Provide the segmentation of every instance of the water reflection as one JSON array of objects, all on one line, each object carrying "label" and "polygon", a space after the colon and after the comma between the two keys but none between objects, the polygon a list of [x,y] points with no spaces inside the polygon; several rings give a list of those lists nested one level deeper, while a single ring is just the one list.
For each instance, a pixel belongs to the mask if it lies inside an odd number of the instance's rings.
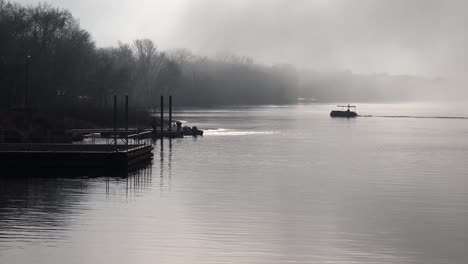
[{"label": "water reflection", "polygon": [[[11,240],[16,240],[26,242],[32,242],[36,240],[57,240],[64,236],[64,232],[67,228],[73,215],[78,211],[77,207],[81,207],[83,199],[82,193],[88,186],[87,182],[77,179],[43,178],[2,178],[0,181],[0,241]],[[4,244],[0,243],[0,248]]]},{"label": "water reflection", "polygon": [[[88,196],[92,193],[99,192],[104,193],[107,199],[138,196],[151,185],[152,166],[148,166],[130,173],[125,177],[110,177],[90,178],[85,176],[79,177],[70,177],[70,174],[62,174],[68,177],[40,177],[36,176],[0,177],[0,250],[5,249],[14,245],[13,241],[24,243],[33,243],[37,241],[53,244],[66,239],[71,226],[76,221],[92,207],[93,203]],[[126,195],[122,196],[124,190]]]},{"label": "water reflection", "polygon": [[163,191],[166,187],[170,190],[171,186],[172,170],[173,164],[172,166],[173,150],[173,139],[169,138],[168,139],[158,140],[159,146],[154,148],[159,150],[158,154],[159,176],[160,181],[159,183],[160,191]]},{"label": "water reflection", "polygon": [[150,187],[152,183],[152,166],[148,166],[146,167],[138,170],[134,172],[129,174],[125,179],[126,185],[125,183],[125,188],[127,197],[132,195],[141,194],[141,192]]},{"label": "water reflection", "polygon": [[159,152],[160,160],[160,176],[161,180],[163,178],[164,166],[164,139],[161,139],[160,142],[160,154]]},{"label": "water reflection", "polygon": [[172,177],[172,139],[169,139],[169,146],[168,163],[168,174],[170,180]]}]

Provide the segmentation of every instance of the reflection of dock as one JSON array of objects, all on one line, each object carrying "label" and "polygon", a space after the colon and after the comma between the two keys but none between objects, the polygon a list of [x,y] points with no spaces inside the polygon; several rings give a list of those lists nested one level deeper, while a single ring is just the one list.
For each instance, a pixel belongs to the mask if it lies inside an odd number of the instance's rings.
[{"label": "reflection of dock", "polygon": [[132,168],[151,161],[153,146],[141,144],[135,145],[109,145],[67,144],[0,144],[0,162],[4,167],[13,171],[26,169],[34,171],[36,169],[101,169],[121,171],[126,171]]}]

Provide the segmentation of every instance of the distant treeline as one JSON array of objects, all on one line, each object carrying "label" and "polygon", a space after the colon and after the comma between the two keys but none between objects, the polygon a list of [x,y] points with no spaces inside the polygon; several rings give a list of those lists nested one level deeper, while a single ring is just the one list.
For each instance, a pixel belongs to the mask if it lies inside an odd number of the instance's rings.
[{"label": "distant treeline", "polygon": [[[72,105],[102,107],[111,105],[111,99],[114,94],[120,95],[129,94],[132,104],[146,108],[158,105],[160,95],[174,95],[178,106],[199,105],[244,104],[270,104],[295,102],[297,97],[297,73],[293,67],[285,65],[271,67],[254,64],[251,59],[232,55],[219,56],[215,59],[194,55],[187,50],[160,51],[154,42],[148,39],[139,39],[130,44],[119,43],[114,47],[101,48],[96,46],[90,34],[80,27],[79,23],[69,11],[42,4],[34,6],[25,6],[0,0],[0,108],[11,108],[25,105],[25,98],[29,98],[31,107],[63,107]],[[30,88],[27,92],[28,80]]]}]

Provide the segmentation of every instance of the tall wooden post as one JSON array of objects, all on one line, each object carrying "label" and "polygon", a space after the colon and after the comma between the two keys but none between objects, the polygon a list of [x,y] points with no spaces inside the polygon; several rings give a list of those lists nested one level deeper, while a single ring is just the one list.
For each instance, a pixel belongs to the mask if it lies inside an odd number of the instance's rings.
[{"label": "tall wooden post", "polygon": [[113,110],[113,122],[114,140],[114,145],[117,145],[117,97],[118,96],[114,95]]},{"label": "tall wooden post", "polygon": [[172,131],[172,96],[169,96],[169,131]]},{"label": "tall wooden post", "polygon": [[164,118],[164,96],[161,95],[160,100],[160,125],[161,139],[163,138],[164,134],[164,124],[163,126]]},{"label": "tall wooden post", "polygon": [[129,106],[128,95],[126,95],[125,98],[125,129],[126,141],[126,145],[128,145],[128,137],[129,123],[128,125],[129,119]]}]

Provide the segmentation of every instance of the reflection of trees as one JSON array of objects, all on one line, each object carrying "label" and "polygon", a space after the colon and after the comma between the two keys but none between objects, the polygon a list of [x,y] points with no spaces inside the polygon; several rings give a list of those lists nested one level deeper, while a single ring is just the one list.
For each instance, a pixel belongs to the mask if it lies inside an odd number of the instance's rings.
[{"label": "reflection of trees", "polygon": [[[41,178],[2,178],[0,181],[0,232],[2,237],[20,238],[22,235],[24,239],[53,238],[60,236],[62,232],[69,223],[69,219],[79,211],[75,209],[83,199],[83,190],[88,188],[86,181],[79,179]],[[51,232],[40,232],[45,229]]]},{"label": "reflection of trees", "polygon": [[66,235],[66,231],[76,216],[86,210],[86,200],[90,199],[96,193],[95,188],[105,188],[108,195],[114,190],[120,190],[116,195],[123,198],[127,195],[141,194],[151,183],[151,165],[128,174],[128,177],[103,177],[99,178],[77,177],[49,177],[45,178],[23,177],[14,177],[0,178],[0,243],[4,240],[19,240],[31,242],[40,239],[48,239],[55,240]]}]

